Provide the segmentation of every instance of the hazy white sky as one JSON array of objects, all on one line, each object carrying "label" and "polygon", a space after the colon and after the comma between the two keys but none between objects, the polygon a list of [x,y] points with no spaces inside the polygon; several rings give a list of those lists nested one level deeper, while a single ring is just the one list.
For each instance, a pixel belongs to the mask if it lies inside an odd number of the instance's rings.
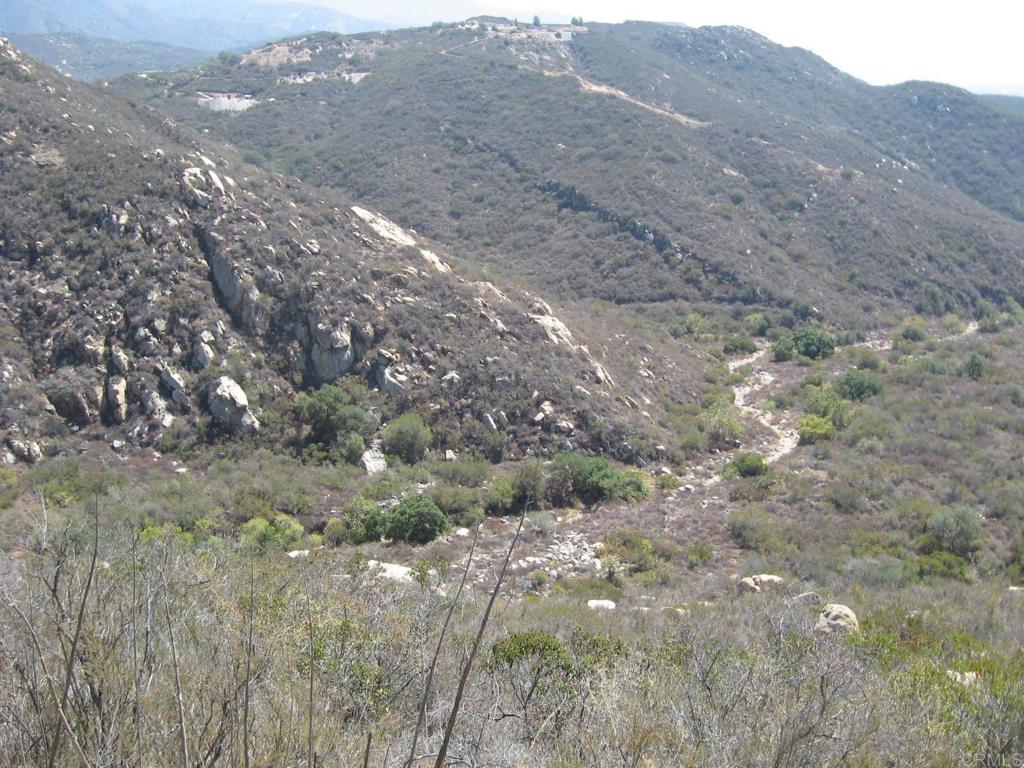
[{"label": "hazy white sky", "polygon": [[486,12],[529,19],[537,12],[543,21],[561,21],[577,15],[589,20],[616,22],[628,19],[683,22],[690,25],[733,24],[748,27],[781,44],[808,48],[841,69],[872,83],[887,84],[914,78],[953,83],[976,91],[1024,93],[1024,4],[1018,0],[931,0],[861,0],[857,2],[829,0],[692,0],[686,3],[657,0],[437,0],[428,3],[415,0],[380,0],[359,4],[351,0],[323,0],[359,17],[424,24],[437,19],[451,21]]}]

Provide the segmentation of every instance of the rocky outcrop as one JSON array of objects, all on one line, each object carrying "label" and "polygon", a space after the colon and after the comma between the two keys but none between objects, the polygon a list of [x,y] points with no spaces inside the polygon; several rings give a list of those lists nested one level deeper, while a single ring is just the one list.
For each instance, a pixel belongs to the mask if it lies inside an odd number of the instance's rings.
[{"label": "rocky outcrop", "polygon": [[385,457],[380,448],[375,446],[365,451],[362,455],[360,461],[368,475],[374,475],[384,471],[388,468]]},{"label": "rocky outcrop", "polygon": [[233,259],[226,251],[223,237],[214,232],[201,231],[200,240],[212,274],[214,284],[226,310],[239,325],[249,331],[263,335],[269,324],[269,317],[260,292],[240,263]]},{"label": "rocky outcrop", "polygon": [[374,368],[375,379],[378,387],[386,394],[395,398],[405,394],[408,383],[408,377],[397,370],[396,365],[398,358],[395,354],[387,350],[381,349],[377,351],[377,356]]},{"label": "rocky outcrop", "polygon": [[737,585],[737,591],[741,593],[758,593],[763,591],[782,588],[785,582],[781,577],[769,574],[759,574],[741,579]]},{"label": "rocky outcrop", "polygon": [[346,322],[336,326],[332,326],[322,321],[318,322],[311,317],[308,321],[310,334],[309,356],[311,369],[316,382],[320,384],[332,382],[350,371],[356,359],[352,336],[352,329]]},{"label": "rocky outcrop", "polygon": [[160,377],[161,382],[170,394],[173,401],[186,410],[190,410],[191,404],[186,383],[182,375],[172,368],[168,366],[164,366],[161,370]]},{"label": "rocky outcrop", "polygon": [[617,607],[615,602],[607,599],[592,599],[587,601],[587,607],[591,610],[613,610]]},{"label": "rocky outcrop", "polygon": [[411,568],[397,564],[391,563],[386,563],[375,560],[368,560],[367,565],[368,571],[379,576],[389,580],[401,583],[413,583],[412,572]]},{"label": "rocky outcrop", "polygon": [[216,358],[215,352],[209,343],[201,339],[196,339],[193,344],[190,362],[193,369],[199,371],[203,370],[213,363]]},{"label": "rocky outcrop", "polygon": [[8,436],[5,442],[7,447],[15,458],[29,464],[34,464],[42,458],[42,452],[39,445],[34,441],[21,439],[13,436]]},{"label": "rocky outcrop", "polygon": [[859,624],[856,614],[847,606],[840,604],[828,604],[822,610],[814,626],[814,632],[818,634],[827,635],[839,632],[859,631]]},{"label": "rocky outcrop", "polygon": [[225,376],[221,376],[213,382],[208,395],[208,408],[215,422],[222,428],[232,432],[247,433],[257,432],[260,427],[259,421],[249,408],[248,400],[244,391],[232,378]]},{"label": "rocky outcrop", "polygon": [[100,412],[103,393],[103,387],[86,380],[83,376],[70,369],[59,369],[45,384],[45,394],[59,416],[78,426],[85,426],[95,422]]},{"label": "rocky outcrop", "polygon": [[115,375],[109,377],[106,382],[105,389],[104,414],[111,424],[122,424],[127,420],[128,412],[127,381],[123,376]]}]

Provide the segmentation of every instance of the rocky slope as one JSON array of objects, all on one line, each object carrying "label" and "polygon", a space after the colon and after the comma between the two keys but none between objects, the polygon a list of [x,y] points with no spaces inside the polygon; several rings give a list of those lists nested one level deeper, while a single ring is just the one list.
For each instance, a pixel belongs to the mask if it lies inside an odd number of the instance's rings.
[{"label": "rocky slope", "polygon": [[355,375],[390,398],[389,411],[418,410],[450,441],[477,445],[498,440],[512,457],[532,447],[573,444],[629,458],[652,454],[656,433],[629,393],[545,302],[521,289],[468,279],[452,269],[438,246],[347,199],[310,193],[299,181],[246,166],[233,152],[68,80],[3,42],[0,52],[0,256],[4,334],[0,403],[9,462],[63,449],[71,432],[125,446],[198,431],[209,437],[245,432],[254,440],[280,440],[280,421],[297,391]]}]

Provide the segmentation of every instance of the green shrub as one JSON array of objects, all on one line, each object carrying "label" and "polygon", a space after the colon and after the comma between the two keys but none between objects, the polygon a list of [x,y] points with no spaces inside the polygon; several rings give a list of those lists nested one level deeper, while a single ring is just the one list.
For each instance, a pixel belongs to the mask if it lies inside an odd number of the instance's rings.
[{"label": "green shrub", "polygon": [[446,531],[449,527],[448,521],[444,514],[429,496],[416,494],[406,497],[387,514],[387,537],[393,540],[419,544],[429,543]]},{"label": "green shrub", "polygon": [[297,398],[295,410],[299,421],[310,428],[310,442],[330,447],[348,434],[369,435],[374,431],[376,424],[371,414],[363,408],[352,403],[351,396],[339,387],[334,385],[324,385],[311,395],[301,394]]},{"label": "green shrub", "polygon": [[773,346],[773,358],[775,362],[787,362],[793,359],[796,355],[796,346],[792,337],[784,336],[776,341]]},{"label": "green shrub", "polygon": [[923,320],[915,319],[907,322],[901,332],[902,338],[908,341],[915,342],[919,342],[924,341],[927,337],[927,332]]},{"label": "green shrub", "polygon": [[838,380],[836,388],[841,396],[859,402],[879,394],[884,390],[884,381],[880,375],[867,370],[853,370],[842,375]]},{"label": "green shrub", "polygon": [[440,485],[430,490],[430,497],[441,511],[455,524],[461,526],[471,526],[480,520],[484,511],[479,492],[473,489],[452,485]]},{"label": "green shrub", "polygon": [[[330,536],[333,544],[334,540],[356,544],[378,541],[386,535],[388,526],[388,518],[377,503],[362,496],[356,496],[344,509],[338,525],[332,525],[333,520],[328,524],[331,529]],[[325,536],[329,531],[325,530]]]},{"label": "green shrub", "polygon": [[753,477],[767,474],[769,468],[760,455],[752,452],[741,452],[728,464],[726,472],[731,475],[737,475],[741,477]]},{"label": "green shrub", "polygon": [[683,555],[689,568],[693,568],[703,564],[709,561],[713,554],[713,550],[710,545],[702,543],[696,543],[685,548]]},{"label": "green shrub", "polygon": [[711,447],[723,448],[739,440],[742,433],[742,426],[735,414],[733,404],[725,399],[719,398],[712,402],[708,408],[701,414],[699,424]]},{"label": "green shrub", "polygon": [[801,444],[814,444],[828,441],[834,438],[835,432],[835,428],[833,424],[829,419],[813,414],[809,414],[800,419],[798,423],[798,428]]},{"label": "green shrub", "polygon": [[331,518],[325,526],[323,534],[324,540],[333,546],[337,546],[350,541],[349,532],[344,520],[340,518]]},{"label": "green shrub", "polygon": [[836,345],[835,340],[830,334],[819,328],[806,328],[793,335],[793,342],[796,350],[799,354],[814,360],[829,358],[833,353]]},{"label": "green shrub", "polygon": [[755,336],[760,337],[764,337],[768,332],[771,325],[770,320],[762,313],[754,313],[744,317],[744,322],[750,333]]},{"label": "green shrub", "polygon": [[977,352],[973,352],[969,358],[964,364],[963,369],[963,373],[969,378],[974,381],[981,379],[985,374],[987,367],[985,359]]},{"label": "green shrub", "polygon": [[616,470],[606,459],[599,457],[587,457],[572,453],[560,453],[553,459],[546,481],[547,497],[556,505],[568,505],[578,501],[588,505],[612,499],[635,500],[646,498],[650,493],[639,473]]},{"label": "green shrub", "polygon": [[489,476],[491,469],[490,463],[484,458],[471,456],[438,465],[431,468],[433,473],[450,484],[471,488],[477,488],[484,484]]},{"label": "green shrub", "polygon": [[528,665],[534,668],[533,678],[541,681],[542,686],[556,684],[558,678],[570,675],[572,671],[572,662],[570,654],[563,644],[552,634],[534,630],[524,630],[510,635],[492,646],[491,653],[484,665],[486,671],[493,673],[502,668],[507,669]]},{"label": "green shrub", "polygon": [[302,524],[285,514],[278,514],[271,522],[262,517],[253,518],[242,525],[240,529],[240,540],[244,548],[260,551],[271,551],[287,549],[301,540],[304,534],[304,529]]},{"label": "green shrub", "polygon": [[928,540],[926,550],[942,549],[960,557],[967,557],[980,548],[980,537],[983,529],[979,515],[967,505],[955,505],[951,507],[941,507],[933,512],[926,522],[925,531]]},{"label": "green shrub", "polygon": [[407,464],[415,464],[423,458],[432,440],[432,434],[419,415],[412,413],[407,413],[398,417],[385,428],[383,435],[383,446],[387,453],[398,457]]},{"label": "green shrub", "polygon": [[664,474],[658,476],[655,481],[658,488],[662,490],[674,490],[680,487],[681,483],[678,477],[670,474]]},{"label": "green shrub", "polygon": [[606,548],[604,557],[615,557],[623,568],[631,575],[647,573],[664,569],[665,564],[672,561],[681,555],[681,548],[668,538],[651,538],[636,530],[628,529],[621,529],[605,535]]},{"label": "green shrub", "polygon": [[736,335],[727,339],[723,346],[723,352],[727,355],[736,355],[751,354],[757,351],[757,347],[754,341],[748,337]]},{"label": "green shrub", "polygon": [[735,511],[730,517],[729,524],[730,533],[741,547],[745,549],[766,552],[775,550],[779,548],[779,537],[774,521],[764,512],[755,508],[749,508]]},{"label": "green shrub", "polygon": [[921,555],[913,559],[917,574],[920,578],[941,578],[957,580],[965,583],[970,581],[968,562],[963,558],[948,551],[939,551]]},{"label": "green shrub", "polygon": [[489,489],[485,504],[485,508],[488,514],[494,516],[506,516],[516,511],[516,487],[509,476],[501,476],[493,480]]},{"label": "green shrub", "polygon": [[849,403],[841,398],[835,388],[830,383],[819,386],[809,387],[804,396],[806,408],[809,414],[828,419],[836,429],[842,429],[849,425],[852,414],[852,410]]},{"label": "green shrub", "polygon": [[881,360],[875,351],[865,348],[853,348],[850,354],[852,362],[856,368],[863,370],[878,370],[881,366]]}]

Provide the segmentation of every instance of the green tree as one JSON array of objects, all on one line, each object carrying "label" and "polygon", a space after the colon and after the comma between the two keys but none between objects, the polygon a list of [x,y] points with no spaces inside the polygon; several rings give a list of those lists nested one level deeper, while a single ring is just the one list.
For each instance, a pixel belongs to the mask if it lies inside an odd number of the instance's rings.
[{"label": "green tree", "polygon": [[538,15],[534,15],[533,17],[532,24],[534,27],[540,27],[541,25],[541,21],[539,16]]},{"label": "green tree", "polygon": [[386,452],[399,457],[404,462],[408,464],[414,464],[418,462],[424,457],[433,438],[431,431],[424,423],[419,415],[412,413],[407,413],[400,416],[389,424],[383,432],[383,445]]}]

